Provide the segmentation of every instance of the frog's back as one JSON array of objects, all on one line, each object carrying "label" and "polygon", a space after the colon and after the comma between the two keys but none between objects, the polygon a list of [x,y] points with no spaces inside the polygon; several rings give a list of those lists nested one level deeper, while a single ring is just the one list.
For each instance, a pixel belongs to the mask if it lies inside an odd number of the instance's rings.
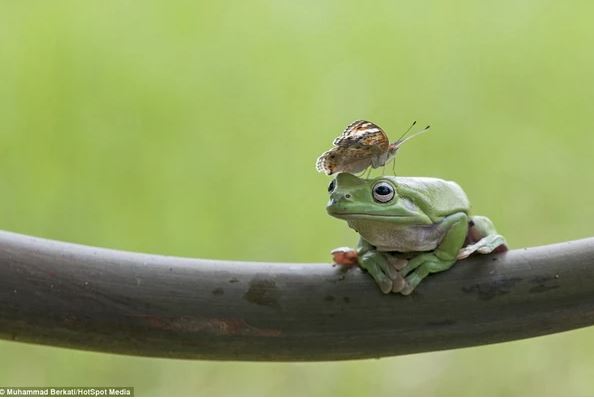
[{"label": "frog's back", "polygon": [[470,208],[470,203],[464,191],[457,183],[437,178],[427,177],[391,177],[397,186],[396,190],[400,195],[414,199],[414,202],[428,215],[433,219],[447,216],[457,212],[463,212],[468,213]]}]

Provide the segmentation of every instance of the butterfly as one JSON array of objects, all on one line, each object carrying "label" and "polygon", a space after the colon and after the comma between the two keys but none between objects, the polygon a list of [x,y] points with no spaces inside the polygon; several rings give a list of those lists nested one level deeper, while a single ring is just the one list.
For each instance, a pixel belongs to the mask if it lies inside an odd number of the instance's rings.
[{"label": "butterfly", "polygon": [[383,129],[376,124],[365,120],[357,120],[348,125],[341,135],[333,141],[334,147],[322,154],[316,161],[316,170],[331,175],[339,172],[358,173],[364,171],[369,167],[376,168],[381,167],[395,157],[397,151],[402,144],[416,136],[429,130],[430,126],[407,137],[407,135],[416,123],[416,120],[396,142],[390,143],[387,135]]}]

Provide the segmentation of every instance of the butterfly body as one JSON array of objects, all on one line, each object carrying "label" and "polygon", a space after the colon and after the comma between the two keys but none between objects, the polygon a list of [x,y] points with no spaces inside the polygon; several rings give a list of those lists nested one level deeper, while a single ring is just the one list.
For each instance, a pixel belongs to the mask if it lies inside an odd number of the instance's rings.
[{"label": "butterfly body", "polygon": [[348,125],[341,135],[333,141],[334,147],[324,153],[317,159],[316,168],[319,172],[323,172],[330,175],[340,172],[345,172],[355,174],[363,171],[370,167],[375,168],[381,167],[393,159],[399,147],[407,140],[413,136],[403,139],[404,136],[395,142],[390,144],[388,137],[384,130],[377,125],[371,122],[363,120],[358,120]]}]

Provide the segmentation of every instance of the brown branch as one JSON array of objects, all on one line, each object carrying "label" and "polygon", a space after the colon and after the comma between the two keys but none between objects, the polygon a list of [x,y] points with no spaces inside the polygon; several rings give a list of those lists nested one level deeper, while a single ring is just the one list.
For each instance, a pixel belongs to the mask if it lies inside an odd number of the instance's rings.
[{"label": "brown branch", "polygon": [[460,262],[448,271],[428,277],[411,296],[382,295],[370,277],[358,269],[347,271],[324,264],[292,264],[252,263],[176,258],[101,249],[0,232],[0,338],[11,340],[114,353],[175,358],[290,361],[370,358],[471,346],[525,338],[588,326],[594,323],[594,238],[534,248],[514,250],[505,254],[477,256]]}]

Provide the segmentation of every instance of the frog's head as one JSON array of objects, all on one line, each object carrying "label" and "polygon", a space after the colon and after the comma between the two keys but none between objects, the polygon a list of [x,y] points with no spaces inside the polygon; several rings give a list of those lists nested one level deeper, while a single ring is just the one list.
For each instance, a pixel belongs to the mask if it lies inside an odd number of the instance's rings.
[{"label": "frog's head", "polygon": [[420,224],[431,223],[431,219],[415,204],[414,199],[400,195],[396,178],[392,176],[384,176],[372,179],[362,179],[347,173],[340,173],[330,184],[328,188],[330,199],[327,205],[327,212],[332,216],[349,221],[357,219],[362,220],[407,224]]}]

